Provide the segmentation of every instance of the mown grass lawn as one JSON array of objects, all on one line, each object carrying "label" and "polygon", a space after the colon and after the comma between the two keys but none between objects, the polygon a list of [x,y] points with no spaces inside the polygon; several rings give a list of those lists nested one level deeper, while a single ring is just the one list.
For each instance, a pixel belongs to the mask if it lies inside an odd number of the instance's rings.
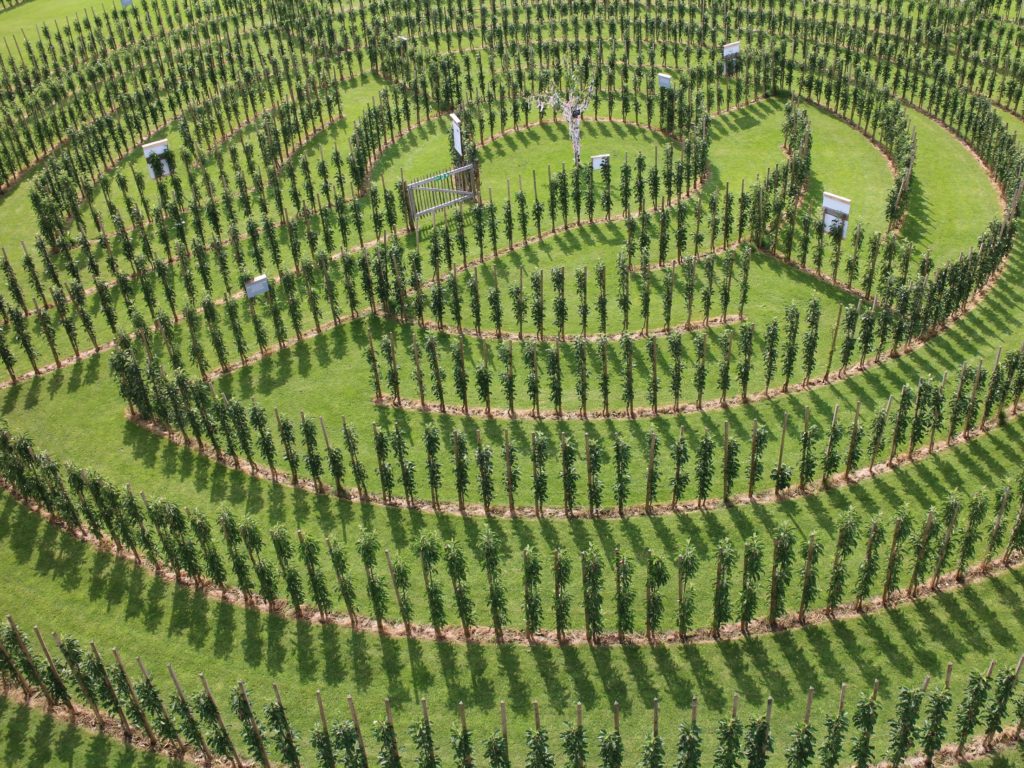
[{"label": "mown grass lawn", "polygon": [[[532,701],[538,701],[547,728],[556,733],[582,701],[591,737],[611,724],[611,702],[619,701],[623,714],[623,736],[632,755],[648,729],[650,702],[659,698],[666,738],[689,712],[691,696],[698,696],[707,749],[712,749],[713,722],[728,711],[734,691],[741,695],[740,715],[746,720],[762,711],[770,695],[777,705],[773,727],[781,737],[802,717],[806,687],[814,685],[817,695],[816,724],[832,711],[841,683],[848,683],[852,702],[878,679],[885,723],[900,685],[920,685],[925,674],[940,675],[948,661],[955,662],[954,695],[960,694],[968,672],[983,669],[993,658],[1002,667],[1017,661],[1024,627],[1024,575],[1015,571],[981,584],[882,614],[737,642],[679,647],[531,647],[383,640],[376,635],[286,620],[236,608],[160,581],[49,528],[8,500],[0,509],[0,574],[6,583],[0,611],[11,612],[24,627],[56,628],[83,641],[94,640],[107,656],[115,645],[125,659],[141,656],[163,688],[168,685],[163,663],[171,663],[189,692],[198,686],[197,673],[204,672],[223,708],[237,679],[244,679],[258,709],[272,697],[270,682],[277,683],[295,729],[306,736],[318,718],[312,691],[321,689],[332,717],[344,717],[344,695],[353,694],[365,724],[383,716],[383,696],[391,696],[402,742],[408,745],[407,728],[418,715],[421,696],[431,701],[440,733],[446,731],[457,703],[463,701],[478,743],[498,725],[498,702],[509,702],[514,762],[524,756],[523,732],[532,721]],[[884,745],[883,728],[876,743]]]},{"label": "mown grass lawn", "polygon": [[[375,527],[385,545],[406,553],[422,529],[474,542],[483,522],[349,504],[253,480],[219,466],[125,423],[123,405],[108,374],[106,357],[91,359],[60,373],[6,390],[2,395],[4,416],[12,427],[33,436],[41,448],[96,470],[117,484],[128,483],[152,497],[164,495],[212,517],[221,502],[254,514],[264,529],[277,522],[319,533],[332,533],[352,543],[359,523]],[[609,556],[617,545],[642,560],[646,549],[670,558],[690,539],[707,555],[717,539],[727,535],[737,542],[754,532],[767,539],[781,519],[789,519],[804,537],[816,529],[829,545],[838,511],[853,506],[864,518],[878,510],[890,512],[903,502],[910,503],[918,516],[952,489],[989,489],[1013,471],[1019,433],[1016,423],[966,447],[858,487],[780,505],[777,509],[738,507],[685,518],[604,523],[593,528],[589,522],[495,522],[513,556],[525,543],[536,543],[545,555],[557,546],[578,550],[596,538]],[[753,418],[769,425],[774,435],[785,411],[796,425],[806,405],[818,421],[828,420],[836,402],[847,424],[856,401],[862,401],[866,413],[905,383],[914,384],[921,375],[940,377],[966,359],[991,361],[998,348],[1013,349],[1024,340],[1024,332],[1007,320],[1022,304],[1019,260],[1016,256],[1007,273],[983,304],[964,320],[917,351],[829,387],[787,398],[734,409],[728,414],[733,435],[746,440]],[[296,417],[299,411],[327,418],[334,430],[342,414],[357,428],[368,451],[372,423],[398,419],[419,429],[430,417],[369,406],[369,372],[362,363],[343,373],[332,365],[333,359],[356,359],[354,327],[346,327],[270,359],[259,370],[260,379],[246,381],[249,371],[237,376],[246,391]],[[694,429],[720,430],[724,413],[710,412],[677,419],[640,420],[627,425],[592,423],[586,429],[605,438],[621,428],[639,446],[652,426],[666,437],[676,434],[680,420]],[[550,435],[564,428],[581,437],[583,425],[541,424]],[[634,450],[631,472],[634,478],[643,477],[642,451]],[[449,416],[439,423],[472,429],[478,424]],[[485,422],[489,439],[499,440],[502,422]],[[529,422],[514,432],[523,441],[534,425]],[[559,498],[557,474],[553,471],[551,480],[555,505]],[[474,572],[474,589],[482,595],[482,574]],[[707,616],[707,591],[701,590],[701,615]],[[423,454],[416,444],[412,458],[422,468]],[[970,216],[978,229],[986,218],[978,214]],[[453,497],[449,480],[443,492]],[[278,392],[275,382],[289,382]],[[544,249],[559,240],[547,238]]]},{"label": "mown grass lawn", "polygon": [[[613,703],[621,704],[628,762],[636,761],[657,698],[671,760],[675,729],[697,696],[707,755],[714,746],[714,724],[740,694],[740,716],[747,721],[775,701],[774,732],[782,738],[801,720],[808,685],[818,693],[813,723],[820,729],[844,682],[854,701],[878,680],[884,708],[874,743],[880,755],[896,693],[955,662],[954,695],[959,697],[969,672],[1016,662],[1024,635],[1024,573],[1019,569],[890,611],[722,644],[621,647],[486,645],[391,639],[238,607],[171,583],[60,532],[4,494],[0,494],[0,616],[9,613],[25,628],[58,631],[147,662],[166,695],[170,662],[191,693],[204,672],[238,736],[227,702],[237,681],[244,678],[259,711],[278,685],[308,762],[308,736],[317,721],[314,692],[322,689],[331,718],[345,718],[344,695],[354,695],[368,735],[388,696],[395,706],[402,757],[412,759],[408,733],[424,696],[432,704],[443,763],[452,758],[444,735],[460,702],[465,703],[477,748],[497,728],[499,702],[510,705],[513,763],[521,764],[535,700],[553,740],[582,702],[593,754],[599,729],[611,727]],[[709,626],[715,547],[721,541],[770,540],[783,525],[795,530],[799,552],[812,535],[822,544],[821,580],[833,555],[840,518],[849,511],[865,527],[876,516],[888,530],[897,509],[908,509],[916,527],[952,493],[992,497],[1001,485],[1017,482],[1024,442],[1024,420],[1012,420],[969,442],[854,485],[772,503],[729,505],[687,515],[598,520],[485,519],[355,503],[253,479],[130,424],[105,354],[0,392],[0,413],[13,430],[31,436],[38,448],[153,498],[166,497],[212,521],[221,509],[251,515],[264,534],[274,525],[337,539],[353,561],[361,528],[373,530],[389,553],[416,566],[414,544],[426,532],[455,540],[469,550],[469,585],[479,625],[488,623],[485,576],[478,564],[480,538],[489,530],[503,543],[511,628],[523,626],[519,556],[525,546],[535,547],[544,565],[545,626],[552,626],[550,564],[557,549],[577,563],[581,551],[593,545],[605,556],[605,628],[614,628],[610,564],[619,552],[637,562],[637,628],[643,624],[643,565],[652,554],[670,562],[689,544],[703,560],[694,583],[697,628]],[[372,404],[366,340],[393,331],[406,346],[413,332],[388,320],[350,322],[221,380],[216,387],[292,417],[324,417],[337,442],[343,417],[359,432],[372,491],[378,490],[370,436],[375,425],[404,431],[419,476],[419,497],[426,497],[424,429],[436,424],[446,439],[455,428],[498,444],[507,428],[521,451],[520,505],[530,499],[526,447],[534,428],[552,439],[611,441],[620,434],[633,446],[631,503],[642,500],[648,434],[656,434],[663,446],[681,430],[720,438],[725,426],[741,441],[743,465],[737,487],[744,490],[748,439],[755,421],[768,426],[772,437],[764,462],[772,467],[784,417],[790,419],[785,461],[795,465],[802,413],[825,425],[837,404],[847,426],[859,402],[865,422],[901,386],[953,374],[964,361],[987,363],[1023,343],[1024,249],[1018,244],[1005,275],[970,316],[911,353],[826,387],[729,409],[633,420],[517,421],[419,413]],[[998,194],[975,158],[948,131],[912,110],[919,155],[902,234],[941,265],[971,248],[988,222],[1000,214]],[[821,109],[808,105],[813,131],[812,174],[804,206],[817,217],[822,191],[853,198],[852,226],[882,232],[891,173],[882,153],[865,136]],[[111,738],[82,733],[18,704],[15,695],[0,699],[0,763],[13,766],[163,766],[166,762],[127,748]],[[783,100],[774,97],[713,118],[708,193],[739,192],[782,161]],[[571,163],[571,145],[562,122],[549,119],[483,145],[483,197],[499,206],[522,186],[532,204],[534,175],[543,200],[549,174]],[[483,284],[507,295],[520,270],[565,268],[570,297],[575,268],[613,267],[624,242],[624,225],[602,223],[551,236],[482,267]],[[803,310],[812,295],[823,299],[822,346],[826,348],[836,313],[850,296],[761,255],[755,257],[746,319],[761,327],[794,302]],[[371,171],[374,182],[389,185],[449,167],[447,116],[427,121],[387,150]],[[642,152],[651,162],[667,148],[668,138],[643,126],[591,120],[583,124],[583,156],[610,153],[617,210],[620,164]],[[294,155],[313,164],[336,148],[346,158],[351,130],[386,82],[367,74],[344,89],[345,117],[315,136]],[[13,43],[40,24],[102,7],[96,0],[32,0],[0,14],[0,36]],[[16,254],[37,229],[28,197],[32,174],[0,201],[0,244]],[[569,584],[573,628],[584,623],[577,569]],[[550,507],[562,504],[556,456],[549,461]],[[405,397],[415,398],[409,353],[403,346],[400,359]],[[414,621],[428,623],[427,601],[417,588],[411,596]],[[983,768],[1021,766],[1019,752],[980,762]],[[369,614],[364,573],[354,567],[360,613]],[[637,405],[644,405],[645,351],[639,341]],[[119,163],[115,171],[144,170],[138,150]],[[716,401],[714,341],[705,401]],[[638,328],[613,308],[610,331]],[[567,368],[565,411],[579,406]],[[861,541],[847,562],[851,576],[864,555]],[[667,628],[673,625],[674,581],[669,581]],[[233,149],[257,135],[250,127],[231,140]],[[454,480],[445,476],[441,498],[455,499]],[[611,463],[600,473],[610,505]],[[471,365],[484,355],[476,342],[468,346]],[[121,209],[126,198],[113,184],[110,198]],[[527,409],[521,361],[519,410]],[[688,373],[683,401],[696,397]],[[468,500],[481,498],[473,473]],[[751,392],[765,384],[756,365]],[[457,621],[446,581],[449,622]],[[664,470],[657,501],[668,497]],[[650,314],[661,324],[659,295]],[[1019,136],[1024,123],[1005,115]],[[213,293],[234,290],[216,279]],[[572,313],[566,331],[581,330]],[[684,320],[681,301],[670,318]],[[238,193],[233,179],[221,193]]]},{"label": "mown grass lawn", "polygon": [[[783,503],[760,506],[741,505],[694,515],[595,523],[584,518],[575,521],[485,520],[355,504],[251,479],[126,423],[122,404],[102,360],[93,359],[67,371],[4,392],[3,411],[10,426],[33,436],[40,448],[92,468],[118,485],[127,484],[153,498],[164,495],[213,519],[220,504],[252,514],[264,531],[275,523],[314,534],[332,534],[351,549],[361,524],[375,529],[383,545],[406,557],[421,532],[432,531],[473,545],[488,526],[506,542],[509,585],[518,583],[513,559],[525,544],[537,546],[545,563],[556,546],[573,553],[594,542],[610,559],[616,546],[643,563],[646,549],[672,559],[689,540],[703,556],[701,584],[712,574],[711,553],[717,540],[729,536],[736,544],[754,532],[766,541],[781,522],[791,523],[802,539],[815,531],[829,556],[839,514],[850,508],[864,521],[879,513],[887,523],[896,509],[907,503],[918,521],[951,491],[989,493],[1020,470],[1016,459],[1024,442],[1024,426],[1017,420],[967,444],[854,486]],[[1016,265],[988,299],[963,322],[922,349],[830,387],[729,412],[735,435],[756,415],[780,418],[785,411],[795,414],[806,403],[820,419],[837,401],[848,415],[856,399],[879,398],[892,387],[947,364],[958,352],[991,358],[998,344],[1020,344],[1022,332],[1002,326],[998,317],[1020,303]],[[300,389],[291,389],[293,399],[303,399],[300,407],[283,400],[275,401],[293,415],[316,397],[326,395],[324,409],[336,431],[341,403],[354,402],[345,390],[318,386],[311,357],[328,351],[316,347],[291,359],[290,382],[308,382]],[[370,422],[383,416],[398,417],[391,409],[348,408],[342,412],[358,428],[369,451]],[[704,625],[710,614],[710,589],[697,589],[699,623]],[[486,590],[481,570],[471,567],[471,585],[481,605]],[[622,425],[594,423],[587,428],[606,436]],[[721,414],[698,415],[696,424],[720,425]],[[628,425],[629,434],[640,441],[649,425]],[[421,595],[413,595],[418,617],[426,615]],[[557,505],[559,497],[556,469],[552,467],[552,491]],[[634,477],[642,477],[641,459],[634,456]],[[666,430],[675,419],[662,418],[654,426]],[[518,602],[513,603],[512,622],[520,621]],[[413,459],[422,467],[420,448],[415,445]],[[579,622],[582,608],[574,607],[574,622]],[[851,557],[851,568],[859,561],[860,550]],[[450,422],[474,426],[455,416]],[[563,428],[544,423],[545,430]]]},{"label": "mown grass lawn", "polygon": [[123,742],[117,734],[103,734],[77,727],[67,721],[50,715],[40,708],[25,705],[20,694],[12,690],[0,697],[0,760],[10,768],[162,768],[182,763],[156,756],[144,750]]}]

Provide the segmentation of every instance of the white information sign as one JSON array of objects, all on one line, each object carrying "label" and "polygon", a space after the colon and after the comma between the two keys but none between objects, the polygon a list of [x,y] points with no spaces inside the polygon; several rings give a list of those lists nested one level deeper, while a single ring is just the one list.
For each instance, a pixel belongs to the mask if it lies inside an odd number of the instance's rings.
[{"label": "white information sign", "polygon": [[823,214],[823,225],[826,233],[831,232],[834,226],[842,226],[842,235],[845,239],[851,207],[851,200],[832,193],[824,192],[822,206]]},{"label": "white information sign", "polygon": [[452,123],[452,128],[453,142],[456,153],[461,157],[463,156],[462,136],[461,127],[461,120],[454,112],[450,116]]},{"label": "white information sign", "polygon": [[[149,162],[149,158],[155,156],[159,157],[168,154],[169,150],[169,143],[167,139],[162,139],[142,145],[142,149],[148,165],[151,178],[156,178],[153,165]],[[168,175],[171,169],[168,161],[165,159],[161,161],[162,171],[162,175]]]},{"label": "white information sign", "polygon": [[726,43],[723,47],[723,75],[729,75],[736,71],[738,65],[741,45],[739,41],[735,41],[730,43]]},{"label": "white information sign", "polygon": [[264,274],[255,277],[245,283],[246,298],[253,299],[269,291],[269,278]]},{"label": "white information sign", "polygon": [[663,89],[672,89],[672,76],[667,73],[658,73],[657,78],[659,87]]},{"label": "white information sign", "polygon": [[591,155],[592,169],[598,171],[606,164],[610,164],[610,155],[608,154]]}]

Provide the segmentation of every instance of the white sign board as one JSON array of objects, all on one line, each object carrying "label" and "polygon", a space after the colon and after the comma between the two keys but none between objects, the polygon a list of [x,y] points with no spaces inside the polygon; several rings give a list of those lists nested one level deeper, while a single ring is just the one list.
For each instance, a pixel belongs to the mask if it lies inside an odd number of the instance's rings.
[{"label": "white sign board", "polygon": [[450,116],[452,123],[452,128],[453,142],[456,153],[461,157],[463,156],[461,125],[461,120],[456,114],[452,113]]},{"label": "white sign board", "polygon": [[598,171],[606,164],[610,165],[610,154],[591,155],[592,169]]},{"label": "white sign board", "polygon": [[842,229],[842,235],[845,239],[851,207],[851,200],[825,191],[823,198],[822,206],[823,212],[823,225],[826,233],[832,232],[834,226],[841,225]]},{"label": "white sign board", "polygon": [[245,282],[245,290],[248,299],[253,299],[263,294],[268,292],[270,287],[268,277],[264,274],[255,277]]},{"label": "white sign board", "polygon": [[[154,166],[150,163],[149,158],[155,156],[159,157],[168,154],[169,150],[169,143],[167,139],[162,139],[142,145],[142,149],[149,168],[150,177],[155,179],[156,175],[153,170]],[[170,173],[170,166],[167,160],[165,159],[161,161],[162,169],[162,175],[166,175]]]},{"label": "white sign board", "polygon": [[666,73],[658,73],[657,78],[658,84],[660,88],[665,89],[672,89],[672,78],[670,74]]},{"label": "white sign board", "polygon": [[738,56],[740,53],[741,44],[739,40],[734,42],[726,43],[723,47],[723,58],[728,59]]}]

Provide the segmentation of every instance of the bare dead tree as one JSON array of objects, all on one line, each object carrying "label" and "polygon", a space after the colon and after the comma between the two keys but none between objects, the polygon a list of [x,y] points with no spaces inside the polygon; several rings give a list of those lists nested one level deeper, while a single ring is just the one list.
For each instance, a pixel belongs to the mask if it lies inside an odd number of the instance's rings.
[{"label": "bare dead tree", "polygon": [[564,92],[553,86],[550,90],[537,98],[538,109],[543,109],[550,107],[553,111],[560,109],[568,128],[573,147],[574,164],[578,165],[580,161],[581,149],[581,131],[582,117],[589,107],[595,91],[593,84],[581,85],[574,76]]}]

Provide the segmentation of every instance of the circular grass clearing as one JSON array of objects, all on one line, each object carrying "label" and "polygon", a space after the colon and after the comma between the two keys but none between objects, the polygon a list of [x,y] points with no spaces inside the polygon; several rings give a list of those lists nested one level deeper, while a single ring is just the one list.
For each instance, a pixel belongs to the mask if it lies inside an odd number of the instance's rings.
[{"label": "circular grass clearing", "polygon": [[[532,201],[532,179],[535,172],[539,191],[546,189],[548,169],[553,173],[572,165],[572,146],[564,123],[549,120],[542,124],[514,130],[483,143],[481,150],[481,189],[485,200],[492,199],[499,207],[507,197],[506,179],[510,183],[513,195],[518,191],[517,180],[521,180],[523,190]],[[450,167],[449,121],[446,117],[436,119],[416,128],[385,151],[373,170],[373,181],[391,183],[401,174],[408,180],[424,177]],[[583,121],[581,162],[586,163],[591,155],[611,154],[613,188],[618,189],[618,173],[624,158],[634,159],[641,152],[653,163],[655,150],[661,155],[672,140],[656,131],[632,124],[590,120]]]}]

